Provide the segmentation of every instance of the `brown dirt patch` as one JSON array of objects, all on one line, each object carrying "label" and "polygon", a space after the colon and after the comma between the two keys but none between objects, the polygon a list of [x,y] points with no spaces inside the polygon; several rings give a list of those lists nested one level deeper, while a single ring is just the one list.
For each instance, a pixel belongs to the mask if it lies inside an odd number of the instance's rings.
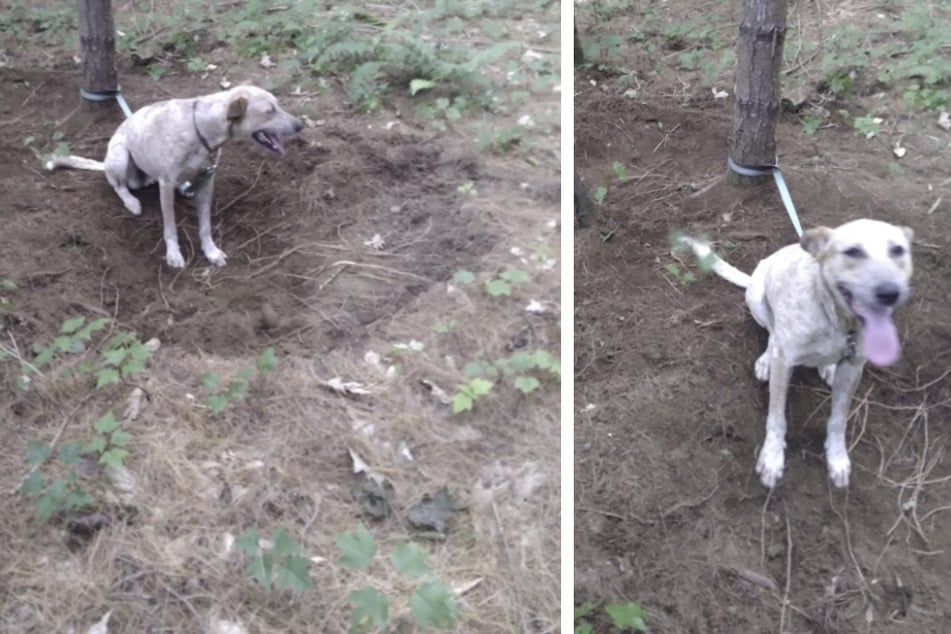
[{"label": "brown dirt patch", "polygon": [[[720,182],[729,146],[732,105],[698,86],[675,98],[665,97],[685,87],[660,76],[633,99],[609,77],[580,73],[576,83],[576,161],[589,190],[609,187],[597,228],[575,232],[576,602],[637,601],[648,611],[653,632],[776,632],[820,632],[945,632],[951,526],[944,510],[951,500],[945,422],[951,402],[947,369],[951,346],[948,330],[951,222],[946,201],[927,213],[937,198],[951,195],[943,162],[948,140],[926,131],[905,136],[914,156],[896,177],[889,174],[887,148],[870,151],[869,144],[849,130],[834,129],[806,138],[794,116],[781,121],[778,134],[783,169],[804,225],[837,224],[863,215],[906,224],[916,229],[914,297],[898,317],[905,352],[901,363],[887,370],[867,370],[849,419],[854,477],[847,495],[829,489],[822,448],[829,393],[814,371],[797,371],[790,394],[787,468],[782,484],[769,500],[752,472],[765,418],[767,392],[753,377],[752,366],[766,339],[746,310],[742,292],[721,280],[700,275],[692,261],[677,262],[670,252],[669,232],[677,228],[713,238],[731,262],[747,272],[765,255],[797,239],[773,185],[740,190]],[[700,279],[684,285],[664,266],[687,266]],[[629,178],[621,183],[610,166],[615,160],[626,164]]]}]

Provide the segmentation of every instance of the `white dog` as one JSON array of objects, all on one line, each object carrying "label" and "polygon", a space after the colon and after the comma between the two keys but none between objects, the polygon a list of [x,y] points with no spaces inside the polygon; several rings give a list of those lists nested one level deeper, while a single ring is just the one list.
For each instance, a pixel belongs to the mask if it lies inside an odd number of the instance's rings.
[{"label": "white dog", "polygon": [[847,487],[851,470],[845,434],[850,402],[860,380],[866,359],[879,367],[895,363],[902,352],[892,312],[907,301],[912,267],[910,248],[913,230],[870,219],[859,219],[834,228],[818,227],[805,232],[799,245],[788,245],[761,261],[749,276],[717,257],[706,243],[687,237],[681,239],[721,277],[746,289],[746,301],[755,320],[769,331],[768,347],[755,363],[756,378],[769,382],[769,404],[765,437],[755,469],[764,485],[772,490],[783,474],[786,426],[785,410],[787,391],[794,366],[816,367],[831,389],[831,413],[827,427],[825,454],[830,478],[837,487]]},{"label": "white dog", "polygon": [[252,141],[272,154],[280,156],[286,154],[281,139],[298,133],[303,127],[301,121],[284,111],[270,92],[254,86],[242,85],[229,90],[197,98],[166,100],[141,108],[120,125],[110,140],[104,162],[73,156],[52,158],[46,165],[51,170],[61,166],[105,172],[106,177],[129,211],[135,215],[141,214],[141,202],[129,191],[157,182],[159,186],[167,264],[175,269],[185,267],[178,240],[174,209],[175,188],[186,181],[192,184],[199,218],[199,234],[204,255],[215,266],[225,266],[227,256],[213,243],[211,227],[211,207],[214,175],[222,146],[232,140]]}]

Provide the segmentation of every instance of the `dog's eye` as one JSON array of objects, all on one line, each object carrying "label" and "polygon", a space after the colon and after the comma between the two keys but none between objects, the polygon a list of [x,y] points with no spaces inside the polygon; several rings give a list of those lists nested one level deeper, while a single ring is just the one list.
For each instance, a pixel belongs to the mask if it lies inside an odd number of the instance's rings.
[{"label": "dog's eye", "polygon": [[866,257],[866,254],[862,248],[855,246],[857,247],[851,247],[842,252],[847,256],[851,258],[862,258]]},{"label": "dog's eye", "polygon": [[891,257],[902,257],[905,253],[905,248],[900,245],[894,245],[890,247],[889,253]]}]

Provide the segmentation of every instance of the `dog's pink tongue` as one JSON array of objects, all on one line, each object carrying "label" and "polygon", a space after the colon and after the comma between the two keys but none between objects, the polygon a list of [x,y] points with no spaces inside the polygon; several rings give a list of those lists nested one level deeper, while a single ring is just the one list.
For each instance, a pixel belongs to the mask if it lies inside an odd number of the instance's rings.
[{"label": "dog's pink tongue", "polygon": [[897,330],[891,318],[891,310],[876,310],[865,310],[860,314],[864,319],[863,340],[865,355],[870,362],[878,366],[889,366],[898,361],[901,351]]}]

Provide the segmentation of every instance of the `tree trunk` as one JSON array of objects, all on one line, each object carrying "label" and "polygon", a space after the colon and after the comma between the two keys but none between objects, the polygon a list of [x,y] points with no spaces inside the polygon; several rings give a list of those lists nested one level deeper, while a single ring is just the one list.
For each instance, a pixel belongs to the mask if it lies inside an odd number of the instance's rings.
[{"label": "tree trunk", "polygon": [[[730,156],[735,163],[741,166],[754,167],[773,164],[776,159],[775,127],[781,101],[780,73],[786,28],[787,0],[742,0],[741,17],[738,40],[733,137]],[[736,183],[760,182],[765,176],[741,176],[731,171],[731,180]]]},{"label": "tree trunk", "polygon": [[[115,31],[111,5],[111,0],[77,0],[82,64],[82,88],[89,93],[107,93],[117,89],[117,73],[115,63]],[[83,99],[82,104],[85,109],[93,109],[114,107],[114,100],[98,101]]]}]

